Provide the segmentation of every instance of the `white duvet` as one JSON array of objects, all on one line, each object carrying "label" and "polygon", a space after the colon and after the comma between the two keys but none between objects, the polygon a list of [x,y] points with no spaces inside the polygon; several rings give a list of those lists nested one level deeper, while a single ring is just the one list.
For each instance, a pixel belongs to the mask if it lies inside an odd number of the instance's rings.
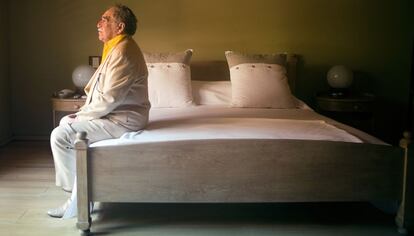
[{"label": "white duvet", "polygon": [[118,139],[102,140],[91,145],[92,147],[114,145],[153,142],[185,140],[218,139],[287,139],[310,140],[323,140],[349,142],[359,143],[364,142],[378,144],[385,144],[376,138],[365,133],[342,124],[323,116],[304,106],[298,109],[268,109],[246,108],[231,108],[223,106],[213,106],[206,105],[183,108],[153,108],[150,112],[150,120],[146,129],[141,131],[127,133]]}]

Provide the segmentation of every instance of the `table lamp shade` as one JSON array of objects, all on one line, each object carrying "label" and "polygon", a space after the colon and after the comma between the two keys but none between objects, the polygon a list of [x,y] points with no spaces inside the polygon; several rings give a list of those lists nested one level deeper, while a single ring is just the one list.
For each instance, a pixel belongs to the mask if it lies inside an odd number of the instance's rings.
[{"label": "table lamp shade", "polygon": [[96,68],[95,70],[92,66],[86,65],[78,65],[74,70],[72,74],[72,80],[75,86],[79,91],[83,91],[84,88],[87,84],[95,72]]},{"label": "table lamp shade", "polygon": [[339,89],[344,89],[348,88],[352,85],[353,79],[353,73],[350,69],[343,65],[335,65],[328,71],[327,75],[327,79],[328,83],[332,88]]}]

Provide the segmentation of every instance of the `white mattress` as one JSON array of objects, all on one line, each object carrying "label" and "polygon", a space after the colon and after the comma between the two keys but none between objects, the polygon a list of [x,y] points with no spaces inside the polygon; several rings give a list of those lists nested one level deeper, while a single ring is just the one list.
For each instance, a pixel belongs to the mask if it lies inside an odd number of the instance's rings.
[{"label": "white mattress", "polygon": [[90,145],[92,147],[154,142],[185,140],[216,139],[288,139],[311,140],[323,140],[362,143],[385,144],[384,142],[372,136],[318,114],[304,105],[299,109],[273,109],[241,108],[231,108],[223,106],[201,105],[184,108],[154,108],[150,110],[150,121],[146,129],[138,132],[128,132],[118,139],[103,140]]}]

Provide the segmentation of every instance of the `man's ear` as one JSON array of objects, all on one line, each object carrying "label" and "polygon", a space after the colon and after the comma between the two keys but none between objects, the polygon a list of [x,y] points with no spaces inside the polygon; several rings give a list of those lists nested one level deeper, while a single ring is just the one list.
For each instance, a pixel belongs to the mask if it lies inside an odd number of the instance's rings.
[{"label": "man's ear", "polygon": [[120,34],[124,33],[125,27],[125,23],[122,22],[118,24],[118,26],[117,33]]}]

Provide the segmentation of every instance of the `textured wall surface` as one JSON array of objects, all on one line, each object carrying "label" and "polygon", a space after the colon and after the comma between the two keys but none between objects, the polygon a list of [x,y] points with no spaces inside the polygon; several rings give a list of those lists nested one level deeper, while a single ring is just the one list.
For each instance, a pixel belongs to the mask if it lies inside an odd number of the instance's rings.
[{"label": "textured wall surface", "polygon": [[[326,73],[330,66],[344,63],[356,72],[355,88],[376,94],[380,105],[376,117],[376,133],[381,137],[397,137],[403,129],[404,108],[407,100],[410,65],[411,46],[413,35],[412,18],[413,5],[410,0],[385,1],[335,0],[294,0],[290,1],[274,0],[212,0],[208,1],[196,0],[146,0],[134,1],[118,1],[128,5],[135,11],[139,21],[139,29],[135,38],[145,51],[175,51],[190,48],[194,49],[194,60],[225,60],[224,51],[229,49],[247,52],[293,52],[301,55],[298,88],[298,96],[312,105],[314,101],[314,94],[319,91],[327,90]],[[10,73],[12,88],[13,131],[16,136],[49,136],[52,126],[50,97],[53,92],[65,88],[73,88],[71,74],[76,65],[88,63],[88,55],[97,55],[101,54],[102,44],[97,40],[96,23],[102,13],[113,1],[51,0],[10,0],[10,36],[11,40]],[[389,125],[395,119],[400,122]]]},{"label": "textured wall surface", "polygon": [[8,36],[7,31],[8,27],[7,16],[7,2],[4,0],[0,0],[0,145],[6,142],[11,136],[11,125],[10,120],[11,116],[10,103],[10,83],[8,72]]}]

